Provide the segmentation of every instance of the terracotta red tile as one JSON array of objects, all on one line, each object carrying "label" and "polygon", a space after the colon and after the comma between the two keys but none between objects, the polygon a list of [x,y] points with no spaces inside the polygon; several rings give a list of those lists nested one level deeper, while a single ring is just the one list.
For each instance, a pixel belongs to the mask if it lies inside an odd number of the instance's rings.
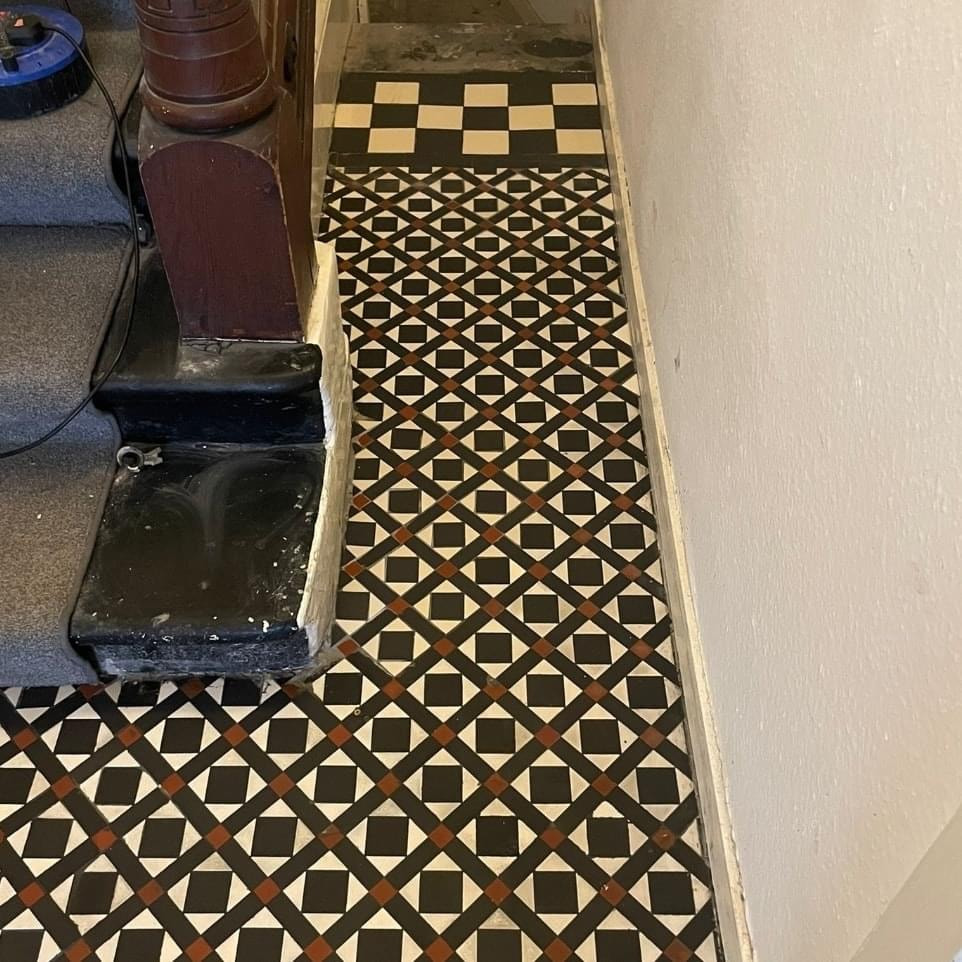
[{"label": "terracotta red tile", "polygon": [[486,896],[496,905],[500,905],[510,896],[512,891],[508,885],[499,878],[496,878],[485,887],[484,891]]},{"label": "terracotta red tile", "polygon": [[584,528],[580,528],[571,534],[572,541],[573,540],[580,544],[586,544],[592,540],[593,536],[590,531]]},{"label": "terracotta red tile", "polygon": [[503,533],[493,526],[487,529],[482,535],[483,539],[489,543],[494,544],[503,537]]},{"label": "terracotta red tile", "polygon": [[144,904],[149,906],[164,894],[164,890],[160,884],[155,880],[151,879],[137,890],[137,895]]},{"label": "terracotta red tile", "polygon": [[556,938],[547,947],[544,951],[545,955],[553,962],[564,962],[572,956],[572,950],[560,939]]},{"label": "terracotta red tile", "polygon": [[480,356],[481,361],[488,365],[492,365],[496,363],[497,359],[495,355],[489,352],[486,352]]},{"label": "terracotta red tile", "polygon": [[491,598],[483,607],[484,612],[493,618],[497,618],[505,609],[504,605],[495,598]]},{"label": "terracotta red tile", "polygon": [[222,737],[233,746],[237,746],[249,736],[247,732],[240,724],[234,724],[224,732]]},{"label": "terracotta red tile", "polygon": [[382,690],[390,699],[395,700],[405,692],[405,686],[395,678],[393,678],[382,687]]},{"label": "terracotta red tile", "polygon": [[448,560],[445,560],[435,569],[438,574],[447,579],[451,578],[459,572],[458,567]]},{"label": "terracotta red tile", "polygon": [[642,741],[650,747],[654,749],[661,745],[664,741],[665,737],[658,729],[653,726],[649,726],[644,733],[640,736]]},{"label": "terracotta red tile", "polygon": [[350,578],[356,578],[365,571],[365,567],[354,559],[343,566],[343,570]]},{"label": "terracotta red tile", "polygon": [[618,386],[618,382],[608,376],[600,382],[602,387],[608,391],[612,391]]},{"label": "terracotta red tile", "polygon": [[17,894],[24,905],[29,908],[36,904],[45,894],[44,890],[39,883],[35,881],[30,883]]},{"label": "terracotta red tile", "polygon": [[458,439],[453,433],[447,432],[439,439],[442,445],[447,448],[452,448],[458,444]]},{"label": "terracotta red tile", "polygon": [[540,511],[546,503],[545,499],[535,493],[534,493],[525,498],[525,503],[535,511]]},{"label": "terracotta red tile", "polygon": [[433,646],[435,650],[445,658],[457,649],[453,642],[446,638],[440,638]]},{"label": "terracotta red tile", "polygon": [[524,439],[524,444],[531,449],[538,447],[542,443],[541,438],[533,434],[529,434]]},{"label": "terracotta red tile", "polygon": [[202,962],[213,953],[213,949],[203,937],[199,937],[184,949],[185,955],[193,962]]},{"label": "terracotta red tile", "polygon": [[310,962],[324,962],[335,952],[332,948],[321,935],[304,949],[304,954]]},{"label": "terracotta red tile", "polygon": [[540,838],[553,850],[557,849],[565,840],[568,837],[556,827],[551,825],[542,832]]},{"label": "terracotta red tile", "polygon": [[507,692],[507,688],[499,682],[495,680],[491,680],[485,685],[483,690],[495,701],[504,696]]},{"label": "terracotta red tile", "polygon": [[269,784],[271,788],[279,797],[283,797],[295,787],[295,783],[287,774],[282,772],[273,778]]},{"label": "terracotta red tile", "polygon": [[413,366],[417,364],[419,360],[419,356],[416,353],[410,352],[405,354],[403,358],[404,363],[408,366]]},{"label": "terracotta red tile", "polygon": [[456,499],[449,494],[444,494],[436,503],[445,510],[450,510],[458,503]]},{"label": "terracotta red tile", "polygon": [[206,689],[203,682],[195,678],[183,682],[181,686],[181,691],[189,698],[194,698]]},{"label": "terracotta red tile", "polygon": [[438,936],[423,952],[431,962],[445,962],[453,955],[453,951],[446,941]]},{"label": "terracotta red tile", "polygon": [[554,310],[558,315],[564,316],[568,314],[571,309],[569,305],[563,303],[555,306]]},{"label": "terracotta red tile", "polygon": [[103,828],[90,837],[92,842],[99,851],[103,852],[110,848],[117,840],[116,834],[108,828]]},{"label": "terracotta red tile", "polygon": [[52,784],[51,788],[55,796],[59,799],[63,799],[76,789],[77,785],[73,778],[68,775],[64,775]]},{"label": "terracotta red tile", "polygon": [[216,850],[221,848],[232,838],[231,834],[224,825],[219,824],[206,833],[205,838],[210,845]]},{"label": "terracotta red tile", "polygon": [[394,540],[403,545],[409,541],[415,536],[405,527],[402,527],[395,531],[393,535]]},{"label": "terracotta red tile", "polygon": [[610,777],[601,772],[592,782],[592,787],[602,795],[607,796],[617,787],[617,783],[613,781]]},{"label": "terracotta red tile", "polygon": [[625,889],[617,882],[612,879],[603,884],[600,889],[601,896],[607,901],[613,905],[619,904],[624,898],[627,893]]},{"label": "terracotta red tile", "polygon": [[332,824],[327,827],[320,833],[319,838],[322,843],[329,849],[336,847],[344,839],[344,835],[338,827]]},{"label": "terracotta red tile", "polygon": [[559,733],[550,726],[545,725],[535,734],[535,738],[546,747],[550,747],[559,741],[561,737]]},{"label": "terracotta red tile", "polygon": [[525,390],[530,392],[535,390],[538,386],[538,382],[530,377],[526,377],[521,383],[521,385]]},{"label": "terracotta red tile", "polygon": [[439,824],[429,833],[429,837],[439,848],[443,848],[451,842],[455,837],[453,832],[443,824]]},{"label": "terracotta red tile", "polygon": [[496,308],[492,305],[488,304],[484,304],[480,309],[481,313],[487,316],[491,316],[496,312]]},{"label": "terracotta red tile", "polygon": [[395,470],[398,475],[405,478],[410,476],[415,473],[416,470],[414,466],[407,462],[400,462],[395,469]]},{"label": "terracotta red tile", "polygon": [[15,734],[12,739],[13,742],[21,751],[37,740],[38,736],[29,728],[25,728]]},{"label": "terracotta red tile", "polygon": [[384,906],[397,894],[397,889],[386,879],[381,879],[370,891],[371,895],[379,905]]},{"label": "terracotta red tile", "polygon": [[174,796],[185,787],[186,783],[179,774],[175,772],[165,777],[160,784],[161,789],[169,796]]},{"label": "terracotta red tile", "polygon": [[636,580],[641,576],[642,572],[639,568],[632,564],[628,564],[623,568],[621,573],[629,580],[632,581]]},{"label": "terracotta red tile", "polygon": [[593,681],[588,684],[584,690],[586,695],[593,700],[597,702],[603,699],[607,694],[607,690],[601,684],[596,681]]},{"label": "terracotta red tile", "polygon": [[338,643],[337,648],[340,653],[345,656],[350,656],[360,650],[360,647],[356,641],[352,638],[346,638]]},{"label": "terracotta red tile", "polygon": [[79,939],[70,946],[64,953],[65,962],[83,962],[93,954],[92,950],[85,940]]},{"label": "terracotta red tile", "polygon": [[663,951],[666,958],[673,962],[687,962],[692,958],[693,954],[691,950],[676,938]]},{"label": "terracotta red tile", "polygon": [[554,647],[550,642],[543,638],[537,641],[531,646],[534,651],[543,657],[547,657],[554,651]]},{"label": "terracotta red tile", "polygon": [[418,413],[417,409],[409,405],[405,405],[399,412],[405,420],[412,420],[416,417]]},{"label": "terracotta red tile", "polygon": [[587,600],[579,605],[577,610],[587,618],[592,618],[600,612],[600,608],[590,600]]},{"label": "terracotta red tile", "polygon": [[587,469],[580,464],[576,463],[569,466],[566,470],[569,475],[577,479],[582,477],[587,473]]},{"label": "terracotta red tile", "polygon": [[537,562],[528,569],[528,572],[539,581],[542,581],[545,577],[551,573],[549,568],[540,562]]},{"label": "terracotta red tile", "polygon": [[501,794],[509,787],[509,783],[499,773],[493,772],[484,782],[486,788],[498,797]]},{"label": "terracotta red tile", "polygon": [[574,360],[574,356],[566,351],[559,355],[558,359],[562,364],[566,365],[570,365]]},{"label": "terracotta red tile", "polygon": [[673,847],[677,837],[667,826],[662,826],[652,835],[652,839],[657,846],[666,851]]},{"label": "terracotta red tile", "polygon": [[594,336],[600,340],[604,340],[608,338],[610,332],[606,328],[599,326],[594,329],[593,332]]},{"label": "terracotta red tile", "polygon": [[401,597],[397,597],[387,605],[387,608],[395,614],[401,615],[411,607],[410,603]]},{"label": "terracotta red tile", "polygon": [[500,471],[498,465],[493,462],[488,462],[480,469],[480,473],[485,477],[489,479],[495,477]]},{"label": "terracotta red tile", "polygon": [[443,745],[447,745],[456,738],[456,734],[447,724],[442,724],[432,732],[432,734],[436,741]]},{"label": "terracotta red tile", "polygon": [[459,336],[459,332],[456,328],[448,327],[443,332],[444,337],[449,340],[454,340]]},{"label": "terracotta red tile", "polygon": [[460,285],[453,281],[451,281],[444,285],[445,290],[450,293],[454,293],[460,290]]},{"label": "terracotta red tile", "polygon": [[615,433],[607,437],[606,441],[611,447],[618,448],[622,447],[626,442],[625,438],[619,434]]},{"label": "terracotta red tile", "polygon": [[364,509],[371,503],[371,499],[366,495],[362,493],[358,493],[353,497],[352,501],[355,507],[359,509]]},{"label": "terracotta red tile", "polygon": [[327,734],[328,739],[333,743],[339,747],[346,743],[352,736],[350,731],[343,725],[339,724]]},{"label": "terracotta red tile", "polygon": [[402,783],[398,777],[392,772],[388,772],[377,782],[377,786],[385,796],[391,796],[401,787]]},{"label": "terracotta red tile", "polygon": [[85,699],[89,701],[102,691],[104,690],[104,686],[99,684],[82,684],[77,686],[77,690],[82,694]]},{"label": "terracotta red tile", "polygon": [[654,650],[653,647],[643,640],[636,640],[631,647],[632,652],[638,657],[643,660],[650,656]]},{"label": "terracotta red tile", "polygon": [[273,879],[266,878],[253,889],[254,893],[263,904],[268,904],[281,893],[281,889]]}]

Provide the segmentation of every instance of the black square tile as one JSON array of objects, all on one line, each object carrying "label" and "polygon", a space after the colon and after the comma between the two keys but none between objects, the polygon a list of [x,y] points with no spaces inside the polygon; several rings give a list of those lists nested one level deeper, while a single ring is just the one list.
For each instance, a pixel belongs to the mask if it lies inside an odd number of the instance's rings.
[{"label": "black square tile", "polygon": [[622,595],[617,600],[618,614],[622,624],[631,625],[652,624],[656,623],[654,600],[651,596],[637,594],[639,595]]},{"label": "black square tile", "polygon": [[370,816],[367,821],[366,841],[364,851],[366,855],[375,856],[404,855],[407,851],[408,832],[410,823],[408,817],[380,816]]},{"label": "black square tile", "polygon": [[465,596],[459,592],[434,592],[430,598],[430,618],[435,621],[460,621],[464,619],[465,603]]},{"label": "black square tile", "polygon": [[30,791],[37,773],[34,768],[16,768],[5,770],[0,778],[0,804],[9,805],[24,805],[28,799]]},{"label": "black square tile", "polygon": [[256,820],[251,853],[255,856],[291,856],[294,851],[297,819],[293,817],[284,817],[264,816]]},{"label": "black square tile", "polygon": [[236,954],[233,962],[282,962],[283,952],[284,930],[280,928],[252,928],[240,928],[238,939]]},{"label": "black square tile", "polygon": [[411,722],[409,718],[379,717],[373,720],[372,725],[371,742],[372,750],[376,752],[393,753],[408,752],[411,742]]},{"label": "black square tile", "polygon": [[477,635],[475,641],[475,647],[476,651],[475,658],[479,664],[509,664],[512,660],[512,640],[510,634],[497,632],[491,632]]},{"label": "black square tile", "polygon": [[606,960],[613,962],[643,962],[639,934],[632,930],[600,929],[594,933],[595,949],[595,956],[599,961]]},{"label": "black square tile", "polygon": [[638,788],[639,799],[642,804],[654,805],[659,804],[678,804],[680,800],[676,773],[674,768],[664,767],[643,766],[637,770],[636,777]]},{"label": "black square tile", "polygon": [[115,957],[118,962],[123,959],[130,959],[139,962],[161,962],[164,938],[164,931],[159,929],[132,929],[124,928],[119,935]]},{"label": "black square tile", "polygon": [[456,871],[445,871],[425,870],[420,873],[420,895],[418,908],[421,913],[437,913],[456,914],[462,911],[463,874]]},{"label": "black square tile", "polygon": [[460,706],[463,702],[462,687],[462,677],[457,674],[444,673],[433,675],[429,674],[424,681],[424,704],[430,707],[435,706]]},{"label": "black square tile", "polygon": [[160,749],[163,754],[195,754],[199,752],[202,744],[204,728],[206,723],[204,718],[169,718],[163,724],[163,734],[161,740]]},{"label": "black square tile", "polygon": [[232,876],[229,871],[197,871],[190,874],[184,904],[184,908],[187,913],[223,914],[228,907]]},{"label": "black square tile", "polygon": [[654,676],[632,676],[627,679],[627,685],[629,705],[633,708],[648,708],[652,709],[667,708],[668,704],[664,678]]},{"label": "black square tile", "polygon": [[410,631],[382,631],[379,637],[379,659],[387,661],[412,661],[414,653],[414,633]]},{"label": "black square tile", "polygon": [[117,872],[97,871],[86,871],[74,876],[67,904],[68,915],[106,915],[110,909],[117,883]]},{"label": "black square tile", "polygon": [[334,765],[322,763],[316,777],[313,801],[333,803],[344,803],[353,801],[355,797],[357,778],[357,768],[353,765]]},{"label": "black square tile", "polygon": [[186,824],[183,818],[148,818],[144,824],[140,844],[136,853],[142,858],[175,858],[180,854],[183,844]]},{"label": "black square tile", "polygon": [[659,915],[692,915],[695,910],[692,888],[691,876],[684,872],[661,872],[651,871],[647,875],[652,913]]},{"label": "black square tile", "polygon": [[588,818],[587,829],[589,854],[596,858],[626,858],[633,854],[630,850],[630,843],[627,819],[618,817]]},{"label": "black square tile", "polygon": [[551,766],[535,766],[530,770],[531,802],[547,804],[566,803],[572,800],[569,769],[564,766]]},{"label": "black square tile", "polygon": [[306,749],[308,733],[308,720],[304,718],[275,718],[268,723],[267,754],[303,754]]},{"label": "black square tile", "polygon": [[342,914],[347,910],[349,873],[345,870],[309,870],[305,875],[303,902],[303,911],[311,913]]},{"label": "black square tile", "polygon": [[323,701],[329,705],[355,705],[360,704],[363,684],[363,676],[358,672],[339,671],[326,675],[324,679],[324,688]]},{"label": "black square tile", "polygon": [[526,677],[527,704],[531,707],[561,707],[565,705],[566,701],[564,682],[562,677],[557,675],[539,675],[531,674]]},{"label": "black square tile", "polygon": [[59,858],[65,855],[72,823],[66,819],[48,818],[38,818],[31,821],[23,852],[27,858]]},{"label": "black square tile", "polygon": [[516,747],[515,724],[514,720],[510,718],[479,718],[476,723],[476,746],[478,752],[488,754],[513,754]]},{"label": "black square tile", "polygon": [[357,960],[370,960],[370,962],[401,962],[403,949],[403,933],[399,930],[362,928],[358,935],[357,950]]},{"label": "black square tile", "polygon": [[238,707],[259,705],[262,697],[262,691],[259,683],[246,679],[225,679],[223,686],[223,691],[220,703],[225,706],[234,706]]},{"label": "black square tile", "polygon": [[608,754],[617,755],[621,753],[622,749],[618,724],[615,720],[601,719],[582,719],[579,723],[581,746],[584,752],[594,754]]},{"label": "black square tile", "polygon": [[476,962],[522,962],[522,952],[521,931],[494,929],[482,929],[478,932],[477,941],[478,950]]},{"label": "black square tile", "polygon": [[512,816],[480,816],[477,820],[477,853],[481,856],[510,856],[519,854],[518,819]]},{"label": "black square tile", "polygon": [[102,723],[99,719],[71,719],[67,718],[61,725],[55,745],[55,752],[59,755],[89,755],[94,751]]},{"label": "black square tile", "polygon": [[534,876],[534,908],[538,914],[576,914],[578,910],[576,875],[572,872],[556,871],[535,871]]},{"label": "black square tile", "polygon": [[441,803],[462,801],[463,795],[463,775],[461,767],[457,765],[426,764],[422,771],[422,797],[425,802],[437,802]]},{"label": "black square tile", "polygon": [[8,929],[0,930],[0,958],[7,962],[41,962],[40,956],[43,937],[43,931]]},{"label": "black square tile", "polygon": [[215,766],[209,771],[207,786],[204,796],[205,801],[212,804],[239,804],[246,801],[250,769],[239,765],[227,766]]}]

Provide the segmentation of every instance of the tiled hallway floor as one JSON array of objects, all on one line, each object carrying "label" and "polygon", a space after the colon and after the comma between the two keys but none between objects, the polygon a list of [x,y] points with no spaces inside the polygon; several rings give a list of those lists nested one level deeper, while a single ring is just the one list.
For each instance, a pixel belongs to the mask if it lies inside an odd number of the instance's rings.
[{"label": "tiled hallway floor", "polygon": [[203,962],[566,962],[712,962],[716,960],[709,872],[702,851],[637,405],[638,391],[619,276],[609,179],[605,167],[571,168],[560,154],[526,169],[419,166],[356,166],[332,168],[325,239],[337,244],[343,304],[356,370],[356,480],[339,605],[339,646],[345,658],[310,687],[215,682],[5,691],[0,706],[0,959],[4,962]]}]

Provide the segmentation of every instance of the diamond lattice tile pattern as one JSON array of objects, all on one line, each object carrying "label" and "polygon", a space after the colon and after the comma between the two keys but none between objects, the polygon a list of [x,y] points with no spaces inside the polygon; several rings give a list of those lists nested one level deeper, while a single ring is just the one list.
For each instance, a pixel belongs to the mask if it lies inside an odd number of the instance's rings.
[{"label": "diamond lattice tile pattern", "polygon": [[67,689],[7,689],[0,700],[0,958],[5,962],[459,962],[715,962],[710,878],[701,846],[637,403],[638,392],[620,283],[608,174],[602,170],[365,169],[332,171],[325,239],[337,244],[344,311],[357,377],[356,481],[338,611],[341,661],[311,685],[209,681]]}]

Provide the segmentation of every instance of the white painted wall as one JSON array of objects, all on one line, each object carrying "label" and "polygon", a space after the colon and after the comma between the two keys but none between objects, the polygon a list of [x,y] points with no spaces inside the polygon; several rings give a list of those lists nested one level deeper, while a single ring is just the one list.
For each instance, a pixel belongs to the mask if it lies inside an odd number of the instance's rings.
[{"label": "white painted wall", "polygon": [[684,515],[685,537],[754,944],[759,962],[849,962],[962,801],[962,4],[955,0],[670,0],[601,0],[631,183],[632,206],[671,452]]}]

